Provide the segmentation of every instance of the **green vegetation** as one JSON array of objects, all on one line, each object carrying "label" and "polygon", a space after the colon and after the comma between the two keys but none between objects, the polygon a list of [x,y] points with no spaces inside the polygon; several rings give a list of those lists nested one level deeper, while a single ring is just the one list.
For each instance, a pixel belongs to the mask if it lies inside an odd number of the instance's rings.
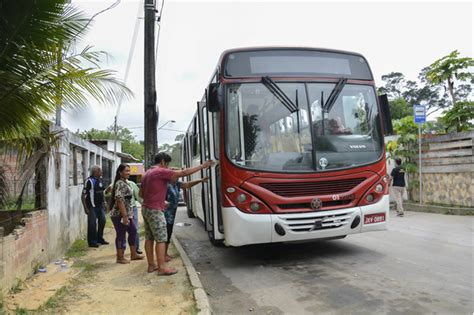
[{"label": "green vegetation", "polygon": [[15,315],[27,315],[31,313],[32,312],[30,312],[27,310],[23,308],[16,308],[15,311]]},{"label": "green vegetation", "polygon": [[77,262],[76,260],[72,266],[72,267],[76,268],[83,269],[83,271],[89,272],[94,270],[98,268],[97,264],[95,264],[82,260],[78,260]]},{"label": "green vegetation", "polygon": [[9,293],[11,294],[15,294],[21,292],[23,289],[24,283],[25,282],[19,279],[16,279],[16,281],[14,285],[10,288]]},{"label": "green vegetation", "polygon": [[169,145],[171,144],[166,144],[166,143],[160,146],[159,145],[158,151],[161,152],[165,152],[169,154],[171,156],[172,160],[170,164],[171,167],[181,168],[182,167],[181,158],[181,154],[182,150],[181,145],[181,140],[183,139],[184,135],[185,134],[180,134],[175,137],[175,139],[176,143]]},{"label": "green vegetation", "polygon": [[[50,133],[48,122],[56,110],[85,108],[92,98],[102,104],[117,104],[133,94],[120,80],[114,78],[114,72],[100,67],[100,61],[108,55],[102,51],[93,51],[89,45],[77,52],[75,48],[89,28],[90,20],[67,0],[35,1],[26,0],[2,1],[0,13],[0,84],[0,144],[3,149],[13,150],[18,158],[23,173],[18,186],[23,193],[27,181],[40,173],[40,166],[45,157],[50,154],[60,136],[60,132]],[[0,208],[5,201],[6,185],[0,173]],[[21,211],[22,193],[17,200],[17,210]]]},{"label": "green vegetation", "polygon": [[101,58],[107,55],[104,51],[92,51],[90,46],[86,46],[83,50],[76,52],[73,47],[89,29],[88,18],[66,0],[40,1],[19,0],[3,2],[0,14],[0,41],[1,45],[0,64],[0,81],[2,85],[0,89],[0,139],[12,139],[38,133],[41,122],[55,112],[58,106],[63,106],[67,109],[85,107],[89,102],[89,96],[102,104],[116,103],[132,94],[121,81],[115,78],[112,71],[100,68]]},{"label": "green vegetation", "polygon": [[474,66],[474,59],[467,57],[459,57],[459,52],[453,51],[452,53],[435,61],[429,66],[422,69],[419,74],[418,81],[407,80],[403,74],[399,72],[392,72],[381,77],[385,84],[377,90],[379,94],[387,94],[393,120],[398,120],[413,114],[413,104],[426,104],[428,114],[443,110],[442,118],[432,125],[431,131],[440,132],[461,131],[470,130],[473,126],[468,122],[472,119],[473,103],[471,99],[472,95],[472,85],[474,82],[474,75],[468,69]]},{"label": "green vegetation", "polygon": [[[118,125],[117,130],[117,140],[122,141],[122,152],[130,154],[136,158],[140,160],[144,160],[144,144],[135,139],[135,137],[130,130],[124,127]],[[114,140],[115,138],[114,126],[112,125],[103,130],[99,130],[94,128],[77,134],[82,138],[90,141],[93,140]]]},{"label": "green vegetation", "polygon": [[64,303],[63,302],[67,294],[70,293],[70,288],[69,286],[65,286],[56,291],[54,295],[48,299],[48,300],[43,306],[39,308],[36,312],[42,314],[52,314],[61,313],[65,312],[63,307]]},{"label": "green vegetation", "polygon": [[450,131],[460,132],[467,131],[473,129],[474,125],[472,122],[474,121],[474,102],[469,102],[457,102],[450,110],[443,112],[443,116],[439,118],[440,125],[443,126],[445,132],[452,132]]},{"label": "green vegetation", "polygon": [[68,250],[65,255],[67,259],[80,257],[85,256],[88,248],[87,240],[79,239],[74,242]]}]

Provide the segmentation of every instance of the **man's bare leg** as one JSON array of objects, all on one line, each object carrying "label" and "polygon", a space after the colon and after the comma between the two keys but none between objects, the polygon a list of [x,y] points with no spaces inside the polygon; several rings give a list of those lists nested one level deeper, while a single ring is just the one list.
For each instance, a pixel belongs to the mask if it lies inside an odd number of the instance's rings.
[{"label": "man's bare leg", "polygon": [[158,269],[154,259],[153,245],[154,241],[150,240],[146,240],[145,243],[145,251],[148,264],[148,272],[150,273]]},{"label": "man's bare leg", "polygon": [[177,270],[173,268],[167,268],[166,265],[165,255],[166,249],[166,242],[158,242],[156,247],[157,251],[158,263],[158,274],[165,275],[169,275],[173,274],[177,272]]}]

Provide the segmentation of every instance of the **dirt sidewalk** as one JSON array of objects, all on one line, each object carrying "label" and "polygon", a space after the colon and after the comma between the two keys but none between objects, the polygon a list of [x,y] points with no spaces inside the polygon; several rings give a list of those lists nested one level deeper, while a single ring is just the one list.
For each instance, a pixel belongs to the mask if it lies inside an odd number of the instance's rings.
[{"label": "dirt sidewalk", "polygon": [[[155,273],[147,273],[147,265],[146,260],[134,261],[127,265],[115,264],[115,249],[113,243],[115,235],[114,229],[106,228],[105,238],[112,244],[87,250],[86,255],[75,260],[71,271],[78,268],[84,270],[78,276],[76,272],[59,272],[60,277],[49,276],[48,283],[41,283],[41,278],[47,279],[46,274],[38,274],[25,283],[25,289],[18,293],[7,296],[5,302],[10,310],[36,310],[47,313],[88,314],[193,314],[197,312],[191,286],[182,261],[173,246],[171,254],[177,257],[168,264],[178,269],[178,274],[171,276],[159,276]],[[56,288],[56,295],[50,297],[44,292]],[[36,305],[31,305],[31,301],[36,301]],[[127,248],[127,259],[130,253]],[[34,282],[34,285],[28,284]]]}]

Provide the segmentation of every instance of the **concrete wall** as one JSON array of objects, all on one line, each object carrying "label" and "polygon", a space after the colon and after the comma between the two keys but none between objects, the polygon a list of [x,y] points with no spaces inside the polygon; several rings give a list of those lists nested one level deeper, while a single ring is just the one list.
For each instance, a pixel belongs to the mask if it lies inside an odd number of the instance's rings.
[{"label": "concrete wall", "polygon": [[89,176],[91,166],[107,164],[109,169],[105,181],[110,181],[116,167],[120,162],[120,157],[114,158],[114,154],[82,139],[68,131],[52,127],[52,132],[60,132],[61,136],[58,147],[52,148],[49,158],[44,162],[47,170],[46,183],[46,210],[30,212],[24,219],[24,226],[17,227],[10,235],[2,235],[3,228],[0,227],[0,293],[5,293],[13,286],[17,278],[23,280],[32,274],[35,266],[39,263],[43,264],[61,257],[75,240],[86,235],[87,220],[81,201],[84,180]]},{"label": "concrete wall", "polygon": [[[47,194],[47,207],[49,216],[48,227],[49,234],[48,251],[50,260],[60,257],[75,240],[86,234],[87,220],[81,201],[84,179],[89,176],[91,166],[99,164],[101,167],[104,160],[110,160],[113,171],[120,162],[120,158],[114,159],[114,154],[86,141],[64,129],[64,136],[60,144],[59,150],[51,154],[48,165]],[[76,172],[76,179],[71,181],[71,175],[75,171],[71,169],[76,165],[76,169],[83,170],[84,175],[80,172]],[[79,157],[81,156],[85,158],[80,163],[72,163],[70,158]],[[79,152],[83,154],[76,154]]]},{"label": "concrete wall", "polygon": [[45,264],[48,260],[47,249],[48,251],[48,213],[45,209],[40,211],[29,212],[23,219],[24,226],[19,226],[9,235],[3,236],[3,228],[0,228],[0,293],[6,293],[16,283],[17,279],[24,279],[32,275],[35,267],[39,264]]}]

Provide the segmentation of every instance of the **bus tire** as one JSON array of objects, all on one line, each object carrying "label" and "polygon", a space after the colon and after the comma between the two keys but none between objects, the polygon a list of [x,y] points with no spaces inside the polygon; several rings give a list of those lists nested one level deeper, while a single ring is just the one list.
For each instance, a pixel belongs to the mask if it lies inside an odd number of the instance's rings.
[{"label": "bus tire", "polygon": [[208,236],[209,240],[213,246],[220,247],[224,247],[224,240],[217,240],[214,238],[213,231],[208,231]]},{"label": "bus tire", "polygon": [[187,212],[188,218],[195,218],[195,216],[192,210],[193,209],[187,208]]}]

